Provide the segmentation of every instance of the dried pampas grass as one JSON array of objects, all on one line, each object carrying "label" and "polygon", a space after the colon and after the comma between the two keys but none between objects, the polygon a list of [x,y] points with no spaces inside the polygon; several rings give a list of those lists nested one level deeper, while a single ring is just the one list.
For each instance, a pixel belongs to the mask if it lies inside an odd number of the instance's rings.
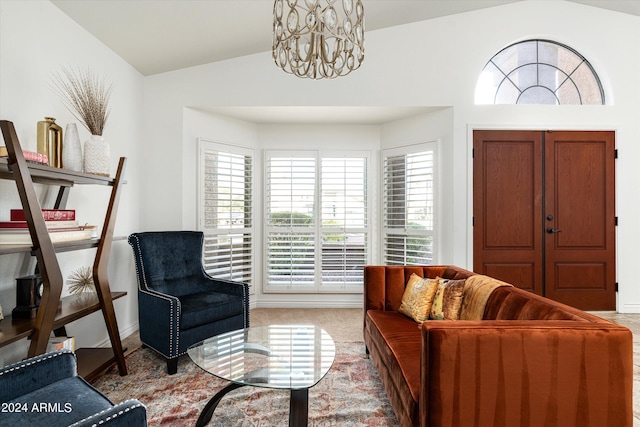
[{"label": "dried pampas grass", "polygon": [[93,135],[102,135],[104,127],[109,116],[109,108],[108,106],[111,94],[112,85],[105,85],[104,81],[90,70],[73,70],[69,68],[64,68],[61,73],[55,73],[52,78],[53,82],[53,88],[61,98],[66,107],[74,116]]}]

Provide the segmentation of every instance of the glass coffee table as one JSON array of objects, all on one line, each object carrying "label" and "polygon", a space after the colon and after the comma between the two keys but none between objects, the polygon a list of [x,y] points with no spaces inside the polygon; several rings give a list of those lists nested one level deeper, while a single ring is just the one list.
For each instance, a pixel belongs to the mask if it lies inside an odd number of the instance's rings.
[{"label": "glass coffee table", "polygon": [[187,352],[194,363],[205,371],[231,383],[217,393],[205,406],[195,426],[205,426],[211,419],[217,405],[228,392],[247,385],[257,387],[290,390],[290,402],[289,427],[307,426],[308,417],[308,389],[314,386],[327,374],[333,363],[335,355],[335,345],[330,335],[320,327],[313,325],[268,325],[237,330],[222,334],[202,341],[188,348]]}]

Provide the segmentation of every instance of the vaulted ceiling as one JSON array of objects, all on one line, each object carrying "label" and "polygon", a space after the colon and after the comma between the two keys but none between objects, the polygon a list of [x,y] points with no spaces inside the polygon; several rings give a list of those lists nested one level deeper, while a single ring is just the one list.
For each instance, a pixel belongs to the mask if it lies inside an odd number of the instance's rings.
[{"label": "vaulted ceiling", "polygon": [[[273,0],[51,0],[55,5],[134,67],[145,76],[271,50],[272,30]],[[516,2],[521,0],[363,0],[367,31]],[[603,8],[640,16],[640,0],[571,0],[577,3]]]}]

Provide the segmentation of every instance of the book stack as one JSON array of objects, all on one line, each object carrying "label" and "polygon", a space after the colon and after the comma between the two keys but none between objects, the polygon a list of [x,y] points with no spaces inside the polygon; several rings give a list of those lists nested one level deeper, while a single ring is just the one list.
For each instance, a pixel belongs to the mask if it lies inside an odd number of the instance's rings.
[{"label": "book stack", "polygon": [[[82,240],[91,238],[95,227],[84,225],[80,225],[75,218],[75,210],[44,209],[42,212],[52,243],[66,242],[71,241]],[[31,245],[32,243],[24,211],[19,209],[12,209],[10,212],[10,221],[0,221],[0,244],[7,245]]]},{"label": "book stack", "polygon": [[[48,155],[39,153],[27,150],[22,150],[24,158],[28,162],[32,163],[48,165]],[[8,157],[8,152],[6,146],[0,146],[0,157]]]},{"label": "book stack", "polygon": [[75,337],[68,337],[64,336],[62,337],[51,337],[48,342],[47,348],[46,352],[50,352],[65,349],[71,350],[71,351],[75,352]]}]

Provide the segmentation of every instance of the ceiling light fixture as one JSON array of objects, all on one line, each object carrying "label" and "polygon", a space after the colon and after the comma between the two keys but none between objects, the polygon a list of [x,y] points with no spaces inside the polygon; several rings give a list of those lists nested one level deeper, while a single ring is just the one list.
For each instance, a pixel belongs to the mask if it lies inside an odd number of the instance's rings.
[{"label": "ceiling light fixture", "polygon": [[272,56],[277,66],[287,72],[300,77],[316,79],[331,78],[346,75],[360,67],[364,59],[364,10],[361,0],[275,0],[274,5],[273,41]]}]

